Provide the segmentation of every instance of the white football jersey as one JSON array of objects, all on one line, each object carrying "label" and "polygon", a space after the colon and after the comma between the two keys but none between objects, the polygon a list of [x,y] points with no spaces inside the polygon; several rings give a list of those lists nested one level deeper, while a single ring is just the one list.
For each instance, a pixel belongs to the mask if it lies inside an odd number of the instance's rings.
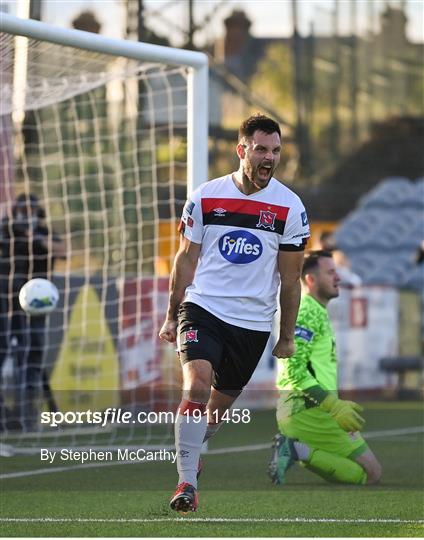
[{"label": "white football jersey", "polygon": [[245,195],[235,186],[231,174],[202,184],[185,203],[179,231],[190,241],[202,245],[198,264],[193,282],[186,290],[185,300],[199,305],[223,321],[244,328],[265,331],[271,330],[272,319],[277,307],[277,296],[280,280],[277,262],[279,250],[295,251],[304,249],[309,233],[308,221],[305,209],[299,197],[275,178],[271,178],[267,187],[251,195]]}]

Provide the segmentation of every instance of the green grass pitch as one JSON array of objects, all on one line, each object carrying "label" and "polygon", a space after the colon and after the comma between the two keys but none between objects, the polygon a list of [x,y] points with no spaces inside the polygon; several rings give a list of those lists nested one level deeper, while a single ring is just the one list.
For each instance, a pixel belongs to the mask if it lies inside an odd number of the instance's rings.
[{"label": "green grass pitch", "polygon": [[[199,484],[200,504],[198,512],[181,518],[168,508],[168,501],[175,487],[176,477],[175,466],[168,462],[142,463],[84,468],[2,479],[0,487],[0,536],[26,537],[77,536],[102,537],[115,536],[148,537],[256,536],[261,537],[310,536],[345,537],[422,537],[424,531],[423,458],[423,408],[417,403],[369,403],[366,407],[366,432],[371,434],[368,441],[384,467],[381,485],[369,487],[330,485],[297,465],[288,472],[286,486],[276,487],[270,484],[265,472],[270,451],[261,447],[269,443],[275,432],[274,411],[255,412],[250,425],[234,424],[224,426],[209,446],[211,454],[204,456],[205,468]],[[0,458],[0,475],[53,467],[41,462],[38,455]],[[259,449],[245,448],[256,444]],[[237,446],[243,448],[238,451],[230,449]]]}]

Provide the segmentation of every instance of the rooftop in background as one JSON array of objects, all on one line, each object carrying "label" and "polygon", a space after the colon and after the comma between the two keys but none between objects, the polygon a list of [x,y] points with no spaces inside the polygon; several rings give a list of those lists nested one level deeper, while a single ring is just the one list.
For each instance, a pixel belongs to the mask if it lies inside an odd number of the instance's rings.
[{"label": "rooftop in background", "polygon": [[[269,38],[288,37],[292,34],[291,1],[277,2],[273,0],[262,0],[256,3],[249,0],[226,1],[218,0],[194,0],[194,23],[201,28],[195,34],[195,44],[200,47],[214,42],[223,35],[223,22],[234,9],[243,10],[252,22],[251,29],[252,36]],[[111,37],[125,37],[125,2],[121,0],[62,0],[64,1],[42,1],[42,20],[53,25],[71,27],[71,21],[83,11],[90,10],[94,12],[102,26],[102,34]],[[182,46],[185,40],[184,32],[188,25],[188,16],[187,3],[180,0],[143,0],[145,25],[159,35],[168,37],[173,46]],[[371,2],[357,2],[358,21],[357,28],[360,33],[366,33],[372,23],[375,32],[379,30],[379,15],[387,5],[397,7],[404,4],[408,20],[406,30],[409,41],[423,42],[424,3],[413,0],[375,0]],[[334,0],[302,0],[299,4],[299,28],[302,35],[308,35],[312,21],[322,20],[320,33],[328,32],[329,11],[334,7]],[[350,34],[349,19],[350,2],[339,2],[340,16],[340,32],[345,35]],[[7,10],[14,15],[17,4],[16,0],[0,0],[0,10]],[[208,23],[201,25],[206,17],[210,17]]]},{"label": "rooftop in background", "polygon": [[[195,44],[200,47],[214,42],[223,36],[224,21],[235,10],[243,10],[251,22],[250,31],[253,37],[272,38],[290,37],[292,33],[291,1],[262,0],[257,2],[246,0],[229,1],[221,0],[193,0],[194,23],[199,29],[195,34]],[[423,31],[424,9],[422,2],[407,0],[373,0],[373,2],[356,2],[357,19],[356,30],[363,35],[370,31],[380,32],[380,14],[387,6],[397,8],[404,5],[408,20],[406,30],[409,41],[422,42],[424,36]],[[168,36],[173,46],[181,46],[184,42],[183,30],[187,28],[188,14],[187,3],[177,0],[173,2],[156,0],[144,0],[146,25],[154,29],[157,33]],[[302,0],[298,5],[299,32],[302,36],[309,35],[312,21],[319,22],[320,34],[329,34],[331,30],[331,11],[335,5],[335,0]],[[339,30],[342,35],[349,35],[352,30],[350,23],[351,1],[339,1]],[[207,24],[202,23],[209,17]]]},{"label": "rooftop in background", "polygon": [[[226,67],[243,81],[247,81],[251,75],[255,73],[258,62],[264,55],[268,46],[275,42],[283,43],[291,41],[291,32],[285,37],[257,37],[252,34],[252,21],[245,11],[236,8],[224,21],[226,31],[224,37],[215,42],[215,59],[224,63]],[[379,13],[380,24],[362,34],[357,25],[348,32],[339,34],[342,43],[349,45],[353,36],[369,40],[377,45],[382,44],[386,55],[398,56],[408,56],[417,57],[422,62],[423,44],[412,43],[407,34],[408,17],[402,9],[388,6],[385,10]],[[317,20],[313,28],[315,39],[323,43],[327,41],[330,46],[334,46],[334,37],[337,27],[329,25],[328,32],[323,32]],[[353,22],[352,15],[349,20]]]}]

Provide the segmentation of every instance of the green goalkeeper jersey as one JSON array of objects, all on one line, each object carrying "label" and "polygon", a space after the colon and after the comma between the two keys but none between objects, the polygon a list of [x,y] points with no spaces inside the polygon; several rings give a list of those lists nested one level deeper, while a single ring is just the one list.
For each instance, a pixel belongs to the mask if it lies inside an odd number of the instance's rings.
[{"label": "green goalkeeper jersey", "polygon": [[337,363],[334,332],[329,318],[327,309],[323,306],[310,295],[304,295],[301,300],[295,331],[296,354],[288,359],[278,359],[278,365],[277,386],[281,394],[280,407],[280,414],[288,416],[310,407],[318,406],[329,392],[337,394]]}]

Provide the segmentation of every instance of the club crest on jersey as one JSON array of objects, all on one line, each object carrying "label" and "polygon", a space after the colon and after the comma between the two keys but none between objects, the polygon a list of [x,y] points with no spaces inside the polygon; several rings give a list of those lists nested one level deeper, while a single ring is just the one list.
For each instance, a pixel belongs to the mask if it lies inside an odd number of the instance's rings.
[{"label": "club crest on jersey", "polygon": [[194,342],[198,342],[198,330],[189,330],[185,332],[185,339],[184,343]]},{"label": "club crest on jersey", "polygon": [[269,211],[261,210],[260,211],[259,221],[256,225],[256,227],[261,227],[268,228],[271,230],[275,230],[274,224],[277,214]]}]

